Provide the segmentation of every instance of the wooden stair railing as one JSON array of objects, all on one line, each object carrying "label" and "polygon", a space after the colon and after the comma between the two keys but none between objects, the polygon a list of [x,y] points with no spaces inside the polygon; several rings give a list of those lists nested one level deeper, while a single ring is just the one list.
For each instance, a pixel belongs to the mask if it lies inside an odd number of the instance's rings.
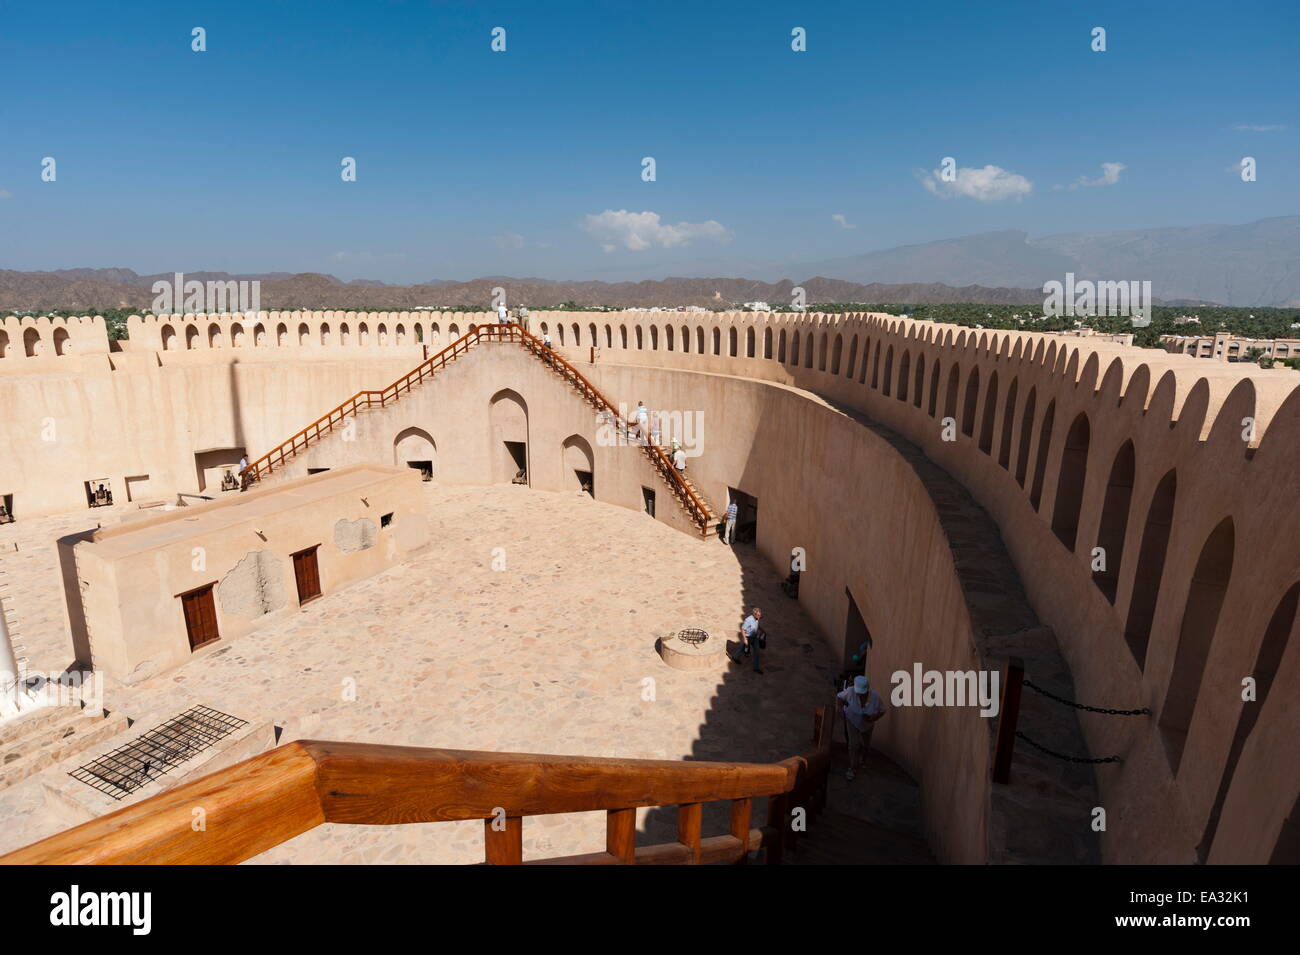
[{"label": "wooden stair railing", "polygon": [[394,401],[483,340],[503,341],[511,339],[508,330],[514,326],[488,324],[477,326],[382,390],[360,391],[248,465],[244,473],[250,483],[259,481],[296,454],[362,410],[377,406],[381,408]]},{"label": "wooden stair railing", "polygon": [[[623,418],[608,399],[570,363],[526,330],[517,328],[519,334],[516,340],[567,381],[591,405],[610,416],[621,434],[629,433],[630,422]],[[654,467],[704,536],[708,535],[718,519],[712,509],[679,473],[661,447],[647,441],[640,445]]]},{"label": "wooden stair railing", "polygon": [[[807,753],[773,764],[637,760],[478,752],[338,742],[295,741],[0,857],[2,864],[234,864],[253,857],[322,824],[385,825],[483,819],[487,864],[521,864],[524,816],[605,810],[607,814],[606,852],[533,861],[542,864],[657,864],[744,863],[750,850],[766,847],[768,863],[777,863],[790,837],[789,808],[800,806],[812,817],[824,803],[833,710],[824,706],[815,712],[813,746]],[[635,848],[636,808],[677,805],[678,842]],[[730,826],[727,835],[701,836],[702,803],[731,800]],[[769,796],[769,826],[761,830],[751,827],[752,799]],[[194,830],[195,807],[204,810],[204,828]]]},{"label": "wooden stair railing", "polygon": [[[516,342],[566,380],[593,406],[611,416],[622,432],[626,434],[629,424],[606,398],[572,365],[520,326],[512,324],[486,324],[478,326],[382,390],[359,392],[279,445],[249,464],[243,473],[249,483],[257,483],[292,457],[343,424],[361,410],[376,407],[382,408],[405,394],[481,341]],[[716,514],[674,467],[662,448],[645,441],[641,446],[651,463],[704,537],[718,521]]]}]

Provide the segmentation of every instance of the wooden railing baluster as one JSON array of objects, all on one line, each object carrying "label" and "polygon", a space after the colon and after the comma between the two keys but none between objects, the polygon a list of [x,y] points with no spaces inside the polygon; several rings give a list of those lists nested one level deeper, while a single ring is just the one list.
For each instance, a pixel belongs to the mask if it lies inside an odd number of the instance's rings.
[{"label": "wooden railing baluster", "polygon": [[522,865],[522,816],[506,816],[503,821],[496,817],[484,820],[485,846],[485,862],[491,865]]},{"label": "wooden railing baluster", "polygon": [[747,864],[752,813],[752,798],[732,799],[730,806],[730,824],[729,829],[730,835],[740,840],[743,847],[742,855],[737,859],[735,864]]},{"label": "wooden railing baluster", "polygon": [[690,849],[692,856],[692,864],[700,864],[702,817],[703,804],[699,803],[678,805],[677,814],[677,840]]},{"label": "wooden railing baluster", "polygon": [[787,792],[769,797],[768,804],[766,850],[766,862],[770,865],[779,865],[782,861],[789,825],[788,810],[789,798]]},{"label": "wooden railing baluster", "polygon": [[612,809],[607,811],[607,852],[624,864],[634,864],[635,853],[636,811],[633,807],[624,809]]}]

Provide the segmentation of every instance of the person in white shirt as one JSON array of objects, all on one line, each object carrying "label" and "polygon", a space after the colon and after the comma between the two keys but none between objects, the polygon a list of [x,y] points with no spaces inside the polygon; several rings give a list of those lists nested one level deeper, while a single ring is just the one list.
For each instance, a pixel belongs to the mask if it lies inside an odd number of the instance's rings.
[{"label": "person in white shirt", "polygon": [[501,324],[505,324],[509,322],[508,310],[504,303],[500,303],[497,307],[498,322]]},{"label": "person in white shirt", "polygon": [[637,435],[640,442],[644,443],[648,435],[649,411],[640,400],[634,414],[637,428]]},{"label": "person in white shirt", "polygon": [[879,694],[870,687],[869,678],[864,675],[854,677],[853,684],[837,694],[837,699],[842,705],[841,712],[844,717],[848,742],[850,765],[845,775],[847,780],[853,780],[857,766],[864,764],[869,747],[874,724],[886,714],[886,708]]},{"label": "person in white shirt", "polygon": [[686,467],[686,455],[683,449],[679,447],[674,453],[673,458],[674,465],[679,473],[684,474]]}]

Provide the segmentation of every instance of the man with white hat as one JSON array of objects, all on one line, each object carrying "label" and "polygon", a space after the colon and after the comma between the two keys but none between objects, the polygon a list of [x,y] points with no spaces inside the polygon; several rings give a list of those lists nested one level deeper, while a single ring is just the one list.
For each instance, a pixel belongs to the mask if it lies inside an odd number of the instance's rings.
[{"label": "man with white hat", "polygon": [[846,773],[846,779],[853,780],[857,766],[864,765],[874,725],[886,712],[884,703],[879,694],[871,688],[869,678],[864,675],[854,677],[853,684],[837,694],[837,700],[843,705],[841,711],[845,721],[849,752],[849,767]]}]

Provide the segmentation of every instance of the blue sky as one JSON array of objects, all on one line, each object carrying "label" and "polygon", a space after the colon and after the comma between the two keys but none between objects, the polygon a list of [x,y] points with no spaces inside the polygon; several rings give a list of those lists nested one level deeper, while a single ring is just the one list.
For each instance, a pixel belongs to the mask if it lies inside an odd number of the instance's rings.
[{"label": "blue sky", "polygon": [[[1235,222],[1300,213],[1300,2],[1121,2],[731,3],[502,3],[372,2],[68,3],[3,3],[0,33],[0,268],[128,267],[143,273],[185,270],[314,271],[399,282],[498,275],[621,280],[677,274],[804,275],[799,263],[1010,227],[1036,234]],[[965,171],[956,185],[923,182],[947,155]],[[1258,181],[1244,184],[1232,168],[1247,154],[1258,159]],[[207,30],[207,52],[191,51],[191,28]],[[1107,29],[1107,52],[1089,49],[1096,25]],[[356,158],[357,182],[342,182],[340,161]],[[807,52],[791,51],[792,28],[807,30]],[[492,52],[490,30],[506,29],[506,52]],[[41,182],[41,161],[56,159],[57,181]],[[656,182],[641,181],[644,156],[656,158]]]}]

